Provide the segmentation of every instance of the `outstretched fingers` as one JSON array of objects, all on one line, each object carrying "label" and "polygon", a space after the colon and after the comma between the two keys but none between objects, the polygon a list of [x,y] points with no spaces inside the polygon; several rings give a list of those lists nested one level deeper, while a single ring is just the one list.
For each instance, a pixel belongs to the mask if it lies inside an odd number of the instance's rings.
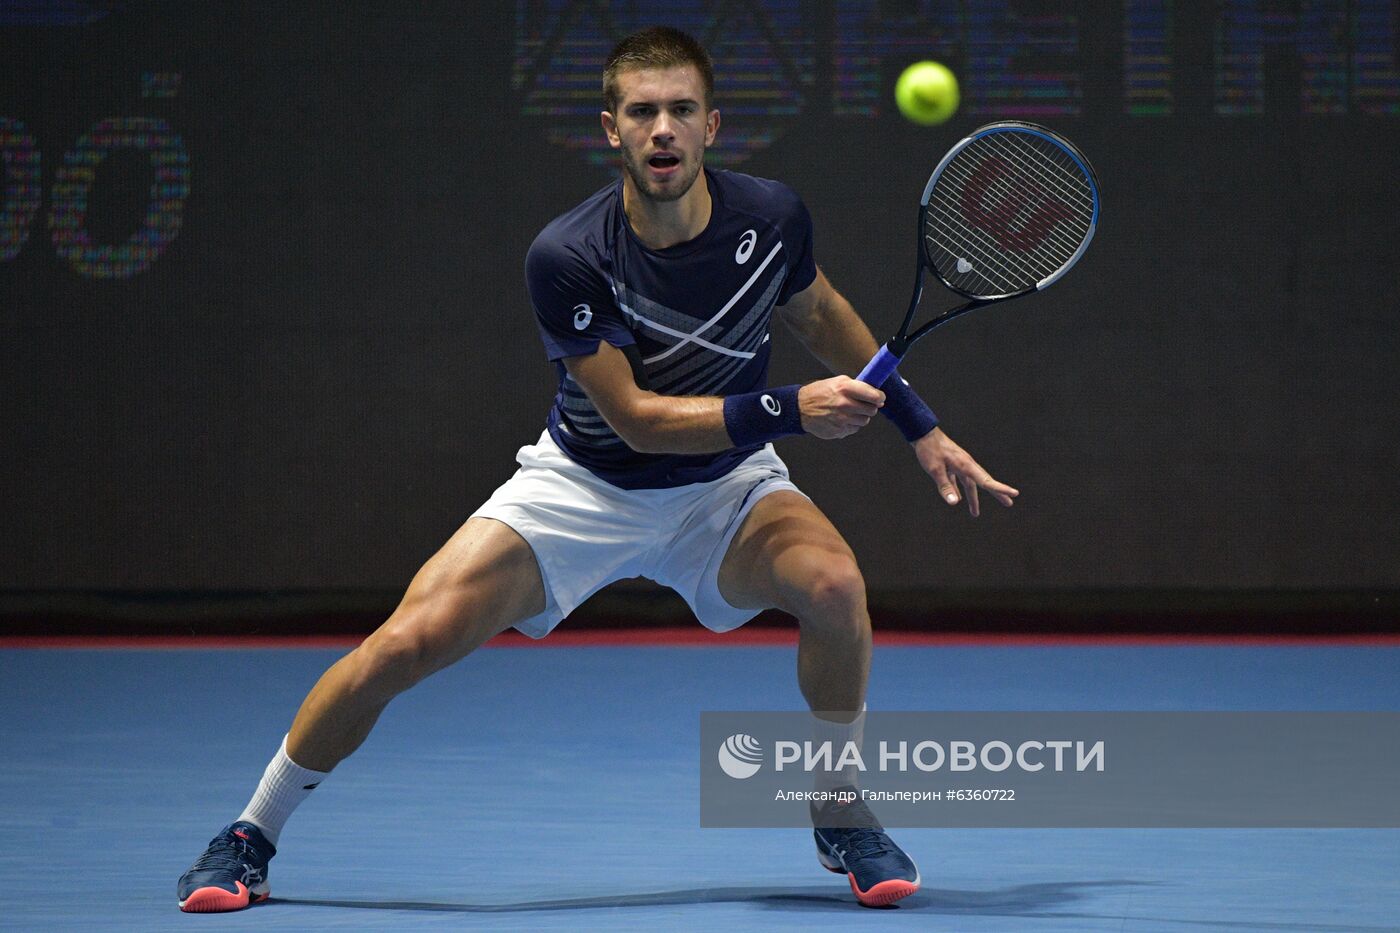
[{"label": "outstretched fingers", "polygon": [[977,517],[980,513],[978,490],[982,489],[989,493],[1004,507],[1011,507],[1019,493],[1017,489],[994,479],[989,473],[974,462],[970,462],[968,470],[959,473],[959,478],[967,492],[969,509],[973,517]]},{"label": "outstretched fingers", "polygon": [[[1004,507],[1011,507],[1019,493],[1017,489],[995,479],[984,469],[969,458],[965,464],[956,465],[949,471],[936,470],[935,475],[941,494],[950,505],[956,505],[965,495],[970,513],[974,518],[980,516],[980,503],[979,490],[985,490]],[[962,489],[961,496],[958,486],[960,482]]]},{"label": "outstretched fingers", "polygon": [[985,491],[1005,507],[1010,507],[1019,493],[1017,489],[995,479],[938,427],[914,443],[919,463],[937,485],[940,495],[948,505],[956,505],[966,497],[971,515],[976,518],[980,513],[980,491]]}]

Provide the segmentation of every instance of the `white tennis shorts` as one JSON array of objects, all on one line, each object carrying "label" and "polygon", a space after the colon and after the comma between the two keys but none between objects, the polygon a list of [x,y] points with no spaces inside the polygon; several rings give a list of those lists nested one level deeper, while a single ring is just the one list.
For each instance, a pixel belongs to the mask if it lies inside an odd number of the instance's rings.
[{"label": "white tennis shorts", "polygon": [[543,578],[547,605],[544,612],[515,625],[524,634],[540,639],[594,592],[619,579],[643,576],[678,591],[704,626],[717,632],[734,630],[760,611],[732,607],[718,590],[718,572],[729,544],[753,505],[766,495],[780,490],[801,491],[790,481],[787,468],[769,444],[720,479],[673,488],[623,490],[601,479],[567,457],[546,431],[535,445],[522,447],[516,456],[521,468],[472,515],[502,521],[521,535],[532,547]]}]

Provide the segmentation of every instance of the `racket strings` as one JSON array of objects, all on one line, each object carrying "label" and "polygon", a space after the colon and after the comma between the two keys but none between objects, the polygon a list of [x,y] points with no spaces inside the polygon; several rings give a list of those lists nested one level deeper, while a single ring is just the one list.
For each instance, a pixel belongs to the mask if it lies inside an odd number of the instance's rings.
[{"label": "racket strings", "polygon": [[[1016,267],[1015,258],[1023,258],[1028,262],[1039,262],[1045,275],[1051,273],[1077,248],[1078,240],[1071,240],[1053,227],[1046,233],[1043,242],[1038,245],[1027,243],[1023,237],[1017,237],[1015,229],[988,230],[979,224],[962,231],[964,237],[971,238],[999,255],[1007,254],[1010,267]],[[931,202],[930,208],[938,212],[946,229],[952,230],[967,227],[967,219],[960,206]],[[988,185],[987,192],[996,196],[1004,203],[1022,195],[1009,185]],[[1006,239],[1012,239],[1011,246],[1006,243]]]},{"label": "racket strings", "polygon": [[[992,180],[980,182],[986,192],[998,196],[1001,203],[1014,203],[1018,199],[1027,206],[1023,210],[1040,211],[1053,199],[1042,189],[1032,186],[1017,176],[997,175]],[[1058,224],[1052,224],[1033,242],[1028,241],[1021,244],[1027,253],[1037,253],[1050,257],[1059,250],[1068,249],[1071,253],[1076,246],[1079,238],[1071,238],[1062,233]],[[1014,232],[1012,228],[1008,228],[1003,235]],[[1062,219],[1069,214],[1062,214],[1056,219]],[[1062,201],[1052,200],[1057,206]],[[1001,240],[993,234],[993,239]]]},{"label": "racket strings", "polygon": [[1045,272],[1029,255],[1011,256],[991,237],[967,226],[961,215],[951,208],[931,204],[927,241],[930,247],[930,262],[938,273],[957,287],[974,294],[1007,294],[1023,290],[1029,281],[1037,280]]},{"label": "racket strings", "polygon": [[[982,278],[997,286],[991,293],[1019,291],[1018,282],[1023,279],[1022,270],[1009,267],[1002,262],[998,253],[984,248],[973,238],[944,242],[933,232],[928,232],[925,240],[951,258],[952,267],[947,269],[948,262],[934,262],[935,268],[946,277],[957,279],[969,279]],[[966,261],[978,270],[977,276],[957,272],[959,260]],[[930,247],[930,256],[937,257],[939,253]],[[975,292],[981,292],[985,289],[969,289]],[[934,225],[931,221],[929,226],[932,230]]]},{"label": "racket strings", "polygon": [[[956,191],[950,190],[947,202],[938,206],[951,231],[974,237],[1008,258],[1008,264],[1014,268],[1019,254],[1042,260],[1044,274],[1052,272],[1074,253],[1082,239],[1082,230],[1072,237],[1060,230],[1060,221],[1073,217],[1073,209],[1024,177],[1002,169],[978,176],[977,171],[990,163],[985,157],[975,168],[950,164],[951,180],[959,183]],[[999,206],[994,212],[980,208],[984,200]],[[1037,231],[1027,229],[1037,218],[1044,229]],[[1048,204],[1058,209],[1048,219],[1045,214]],[[1016,171],[1029,173],[1032,167],[1021,165]],[[974,188],[969,198],[969,185]],[[978,203],[969,206],[969,199]]]},{"label": "racket strings", "polygon": [[[985,256],[990,256],[1003,268],[1017,275],[1020,265],[1015,259],[1022,257],[1027,264],[1041,264],[1046,275],[1058,268],[1058,261],[1044,249],[1030,249],[1021,251],[1021,257],[1010,256],[993,234],[975,228],[963,232],[959,242],[965,242],[972,247],[982,249]],[[966,223],[962,214],[941,204],[931,202],[930,211],[937,214],[942,223],[936,226],[931,216],[929,236],[936,238],[939,232],[948,233]],[[955,233],[952,239],[959,239]]]},{"label": "racket strings", "polygon": [[955,200],[946,205],[944,216],[952,228],[974,234],[1015,261],[1021,255],[1039,259],[1052,270],[1074,253],[1088,228],[1088,213],[1077,230],[1066,230],[1062,222],[1075,218],[1075,210],[1049,186],[1038,179],[1052,182],[1049,175],[1030,176],[1033,167],[1020,160],[1015,164],[986,157],[976,168],[960,166],[954,168],[951,178],[959,183]]},{"label": "racket strings", "polygon": [[1095,198],[1092,182],[1072,155],[1054,142],[1038,134],[1013,130],[985,134],[966,146],[945,167],[931,193],[926,214],[925,241],[929,262],[946,282],[971,295],[990,296],[1024,291],[1056,274],[1076,257],[1093,227]]},{"label": "racket strings", "polygon": [[[991,293],[1018,291],[1024,289],[1028,276],[1036,280],[1052,273],[1057,267],[1048,261],[1036,262],[1034,254],[1023,254],[1019,262],[1009,256],[992,237],[975,230],[956,232],[964,224],[961,215],[931,202],[927,236],[930,244],[940,247],[948,258],[945,262],[935,262],[935,267],[942,274],[970,280],[981,278],[998,286]],[[959,260],[969,262],[977,271],[960,272]],[[936,215],[941,215],[945,222],[940,224]],[[939,254],[930,249],[931,258]]]},{"label": "racket strings", "polygon": [[[1076,165],[1058,147],[1037,149],[1045,161],[1030,163],[1022,153],[998,137],[1006,134],[998,134],[987,138],[989,143],[1001,147],[1001,153],[1016,164],[1028,176],[1034,176],[1037,183],[1045,183],[1038,191],[1021,176],[1011,176],[1011,180],[1018,183],[1018,190],[1030,197],[1040,194],[1043,202],[1052,196],[1046,186],[1053,187],[1064,212],[1061,219],[1069,219],[1075,216],[1074,203],[1087,205],[1087,212],[1082,215],[1086,226],[1092,215],[1092,194],[1084,183]],[[1047,231],[1050,238],[1058,242],[1072,254],[1082,239],[1082,234],[1071,238],[1060,232],[1060,226],[1056,223]],[[1056,156],[1069,163],[1059,161]]]},{"label": "racket strings", "polygon": [[[1038,181],[1042,181],[1054,186],[1061,197],[1070,202],[1079,201],[1091,203],[1092,195],[1080,169],[1064,151],[1047,143],[1024,145],[1014,145],[1004,137],[1010,134],[993,134],[986,138],[986,144],[997,148],[998,152],[1016,163],[1029,174],[1035,175]],[[1034,153],[1035,158],[1027,159],[1027,152]]]}]

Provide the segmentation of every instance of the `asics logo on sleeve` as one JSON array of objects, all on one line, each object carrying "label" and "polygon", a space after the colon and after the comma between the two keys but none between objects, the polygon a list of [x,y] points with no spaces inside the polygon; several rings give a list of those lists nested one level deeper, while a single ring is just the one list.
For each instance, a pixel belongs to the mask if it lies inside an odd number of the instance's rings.
[{"label": "asics logo on sleeve", "polygon": [[736,263],[742,265],[746,263],[751,256],[756,245],[757,235],[755,230],[749,229],[743,234],[740,244],[735,253],[735,259]]},{"label": "asics logo on sleeve", "polygon": [[587,303],[581,303],[573,307],[574,312],[573,325],[576,330],[582,331],[589,325],[593,317],[593,313],[590,307]]},{"label": "asics logo on sleeve", "polygon": [[780,415],[781,411],[781,405],[779,401],[769,394],[765,394],[760,397],[760,401],[765,410],[771,415],[776,416]]}]

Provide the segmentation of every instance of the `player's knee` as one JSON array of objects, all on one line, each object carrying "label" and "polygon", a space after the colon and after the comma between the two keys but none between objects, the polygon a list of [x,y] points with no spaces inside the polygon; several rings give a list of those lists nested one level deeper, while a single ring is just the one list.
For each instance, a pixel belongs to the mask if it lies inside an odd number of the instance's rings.
[{"label": "player's knee", "polygon": [[431,652],[423,634],[396,614],[358,648],[358,679],[361,689],[379,696],[391,697],[413,685],[426,674],[427,660]]},{"label": "player's knee", "polygon": [[812,568],[799,595],[795,613],[803,625],[819,625],[825,630],[848,636],[858,636],[868,630],[869,623],[866,608],[866,595],[863,577],[853,557],[842,555],[827,557]]},{"label": "player's knee", "polygon": [[446,610],[439,600],[415,600],[402,606],[358,650],[361,655],[361,679],[366,689],[381,695],[392,696],[407,689],[456,658],[450,654],[454,648],[453,640],[444,638],[442,633],[446,628],[441,617]]}]

